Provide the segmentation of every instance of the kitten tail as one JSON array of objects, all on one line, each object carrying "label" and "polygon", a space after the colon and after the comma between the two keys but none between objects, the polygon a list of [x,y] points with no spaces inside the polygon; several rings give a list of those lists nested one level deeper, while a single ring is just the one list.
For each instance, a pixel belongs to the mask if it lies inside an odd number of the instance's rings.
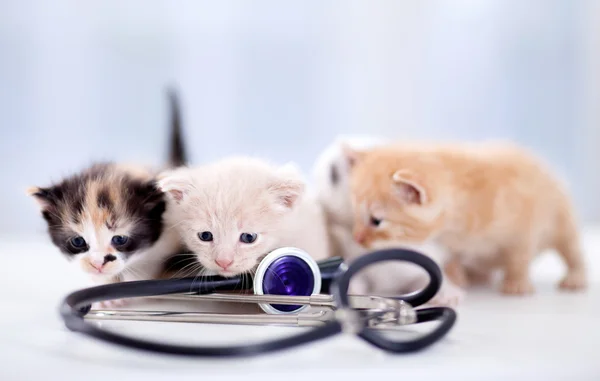
[{"label": "kitten tail", "polygon": [[171,113],[170,120],[169,158],[168,163],[170,167],[174,168],[187,165],[188,159],[184,143],[184,138],[181,126],[181,112],[179,99],[176,90],[171,87],[168,92]]}]

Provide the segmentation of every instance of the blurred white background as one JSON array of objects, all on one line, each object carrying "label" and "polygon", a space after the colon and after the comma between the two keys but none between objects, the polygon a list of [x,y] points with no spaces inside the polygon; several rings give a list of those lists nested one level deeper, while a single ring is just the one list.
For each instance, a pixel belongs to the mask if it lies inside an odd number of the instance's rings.
[{"label": "blurred white background", "polygon": [[260,154],[278,161],[295,160],[308,172],[317,154],[338,134],[369,133],[397,138],[480,139],[499,137],[514,139],[542,154],[569,182],[581,216],[589,224],[600,222],[600,110],[600,2],[592,0],[434,0],[405,1],[155,1],[4,0],[0,2],[0,151],[1,158],[0,225],[2,231],[27,232],[44,230],[34,203],[23,192],[28,185],[45,185],[98,159],[135,160],[160,165],[165,157],[165,129],[168,121],[165,86],[177,84],[183,104],[184,126],[193,163],[199,163],[232,153]]}]

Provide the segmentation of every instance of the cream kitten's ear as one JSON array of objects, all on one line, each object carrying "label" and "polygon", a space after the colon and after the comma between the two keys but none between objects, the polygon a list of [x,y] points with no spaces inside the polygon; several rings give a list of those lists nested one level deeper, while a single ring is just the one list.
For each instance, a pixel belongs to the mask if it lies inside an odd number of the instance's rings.
[{"label": "cream kitten's ear", "polygon": [[172,175],[165,175],[159,177],[158,182],[158,188],[174,201],[179,204],[189,192],[190,184],[189,180]]},{"label": "cream kitten's ear", "polygon": [[395,194],[404,202],[411,204],[415,204],[422,205],[426,203],[428,198],[425,189],[419,183],[411,173],[405,170],[398,170],[393,174],[392,178],[394,185]]},{"label": "cream kitten's ear", "polygon": [[341,142],[340,145],[341,151],[344,158],[347,163],[349,168],[353,168],[362,158],[364,156],[364,152],[356,149],[352,147],[346,142]]},{"label": "cream kitten's ear", "polygon": [[300,197],[304,194],[305,188],[305,183],[298,167],[294,163],[289,163],[277,169],[276,177],[269,186],[269,192],[275,196],[278,204],[287,210],[293,208]]}]

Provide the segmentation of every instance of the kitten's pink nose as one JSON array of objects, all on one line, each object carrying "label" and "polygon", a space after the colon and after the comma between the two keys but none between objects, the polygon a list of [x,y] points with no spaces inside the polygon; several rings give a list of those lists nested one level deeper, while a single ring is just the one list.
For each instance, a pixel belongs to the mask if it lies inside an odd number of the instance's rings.
[{"label": "kitten's pink nose", "polygon": [[90,265],[94,268],[99,272],[102,272],[103,269],[107,263],[114,261],[118,258],[112,254],[107,254],[101,259],[94,259],[90,260]]},{"label": "kitten's pink nose", "polygon": [[215,259],[215,263],[220,267],[224,269],[227,269],[233,262],[233,260],[227,259]]},{"label": "kitten's pink nose", "polygon": [[354,236],[354,240],[359,244],[363,244],[365,243],[367,234],[365,229],[360,229],[362,230],[355,230],[353,236]]}]

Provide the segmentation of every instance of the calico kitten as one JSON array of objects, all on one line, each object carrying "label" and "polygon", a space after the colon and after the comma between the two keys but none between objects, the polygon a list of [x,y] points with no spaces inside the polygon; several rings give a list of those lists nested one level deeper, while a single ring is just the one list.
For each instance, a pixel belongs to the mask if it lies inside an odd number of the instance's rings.
[{"label": "calico kitten", "polygon": [[[166,204],[164,196],[157,186],[154,171],[147,168],[110,163],[98,163],[51,186],[30,188],[29,193],[39,204],[52,243],[81,271],[85,272],[94,283],[110,283],[119,281],[154,278],[160,273],[165,256],[181,250],[178,235],[166,226],[163,220]],[[174,93],[170,93],[172,114],[170,166],[178,166],[186,162],[181,135],[178,102]]]},{"label": "calico kitten", "polygon": [[[372,136],[340,136],[318,156],[313,168],[313,177],[316,188],[318,199],[325,213],[332,252],[331,256],[341,256],[349,263],[370,251],[356,242],[353,238],[353,215],[350,194],[350,168],[346,159],[343,148],[347,146],[357,150],[374,148],[389,143],[388,139]],[[427,274],[414,265],[399,263],[392,266],[373,266],[367,269],[364,273],[354,277],[349,291],[354,294],[387,293],[395,294],[412,292],[424,286],[428,280]],[[450,261],[446,269],[447,279],[438,293],[431,304],[456,306],[463,298],[465,293],[458,287],[464,284],[460,276],[455,276],[456,271],[451,271],[459,265]],[[441,265],[447,261],[448,254],[442,247],[430,243],[414,248],[434,259]]]},{"label": "calico kitten", "polygon": [[159,187],[169,198],[166,220],[176,228],[188,249],[194,252],[200,265],[193,269],[206,271],[224,276],[231,276],[252,271],[264,255],[279,247],[292,246],[305,250],[317,260],[327,258],[329,249],[323,213],[317,202],[306,193],[305,183],[293,165],[276,166],[256,158],[248,157],[231,157],[209,164],[193,168],[180,168],[160,175]]},{"label": "calico kitten", "polygon": [[576,290],[586,288],[586,272],[576,220],[569,196],[563,186],[539,159],[523,148],[504,142],[488,142],[476,144],[393,144],[368,150],[356,150],[349,147],[343,148],[351,169],[351,192],[355,213],[354,238],[366,248],[378,243],[401,242],[411,244],[433,242],[446,248],[468,269],[478,272],[485,278],[493,269],[500,268],[505,275],[500,289],[507,294],[526,294],[535,291],[529,276],[529,265],[537,254],[547,249],[556,249],[567,265],[567,273],[560,283],[562,289]]}]

